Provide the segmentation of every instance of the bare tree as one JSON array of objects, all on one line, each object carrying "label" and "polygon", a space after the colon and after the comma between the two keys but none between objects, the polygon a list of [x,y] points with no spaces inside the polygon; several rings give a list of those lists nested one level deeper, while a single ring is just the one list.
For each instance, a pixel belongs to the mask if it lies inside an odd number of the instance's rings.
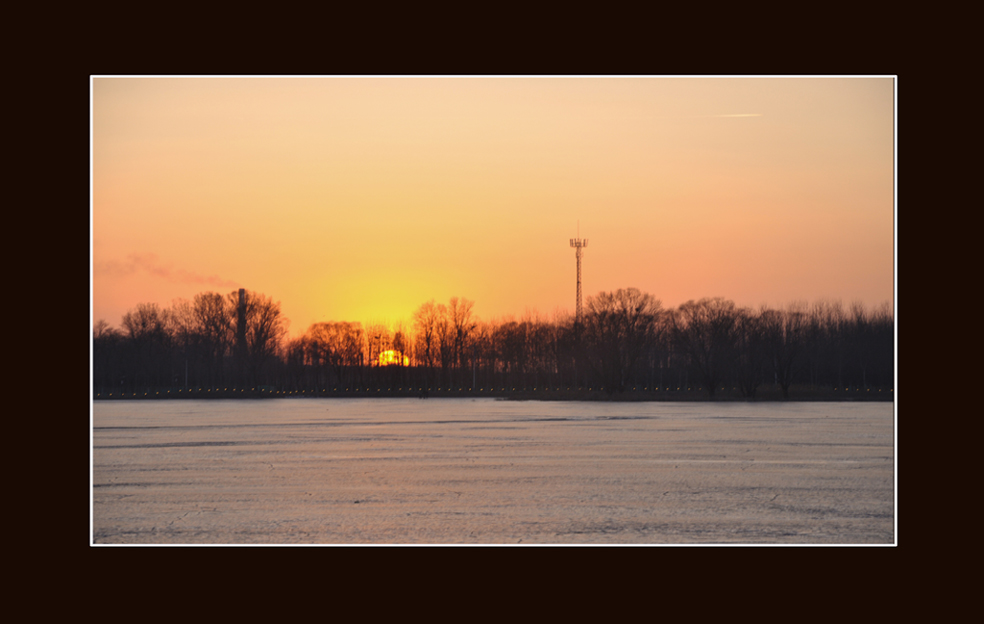
[{"label": "bare tree", "polygon": [[429,387],[433,384],[432,374],[439,357],[439,328],[441,312],[438,305],[432,300],[421,305],[413,315],[413,324],[415,336],[415,357],[418,365],[423,364],[426,368],[426,376],[425,385]]},{"label": "bare tree", "polygon": [[392,345],[392,333],[387,326],[380,323],[373,323],[366,326],[365,335],[367,350],[367,359],[371,366],[378,366],[380,363],[380,357],[382,353],[390,349]]},{"label": "bare tree", "polygon": [[315,370],[315,385],[331,384],[332,350],[330,340],[330,323],[316,323],[309,328],[304,337],[305,362]]},{"label": "bare tree", "polygon": [[120,331],[109,326],[107,322],[101,319],[94,325],[93,332],[92,354],[93,380],[94,387],[111,392],[119,390],[118,386],[123,380],[125,350],[123,346],[125,339]]},{"label": "bare tree", "polygon": [[374,323],[366,326],[365,335],[365,342],[367,350],[367,359],[370,369],[370,380],[372,384],[377,385],[381,383],[381,378],[379,369],[382,364],[381,357],[383,353],[391,348],[392,338],[392,334],[387,326],[380,323]]},{"label": "bare tree", "polygon": [[678,344],[707,386],[709,396],[713,397],[717,386],[724,380],[734,353],[738,312],[734,302],[720,298],[705,298],[698,301],[689,301],[680,305],[673,317],[674,331]]},{"label": "bare tree", "polygon": [[317,377],[317,370],[313,381],[308,374],[307,358],[309,351],[306,336],[288,340],[283,347],[284,359],[281,376],[286,383],[286,387],[291,390],[305,390],[313,384],[315,390],[321,386]]},{"label": "bare tree", "polygon": [[330,385],[332,374],[339,385],[354,382],[350,375],[346,376],[346,371],[351,372],[362,365],[363,343],[365,339],[365,334],[360,323],[335,322],[313,324],[306,333],[308,362],[322,370],[327,366],[331,371],[326,373],[326,380]]},{"label": "bare tree", "polygon": [[808,327],[808,318],[803,304],[793,304],[782,310],[763,310],[761,317],[763,330],[776,383],[780,386],[784,399],[788,399],[789,388],[802,363]]},{"label": "bare tree", "polygon": [[586,342],[588,362],[595,374],[599,376],[608,394],[623,391],[629,376],[640,357],[657,340],[661,325],[658,320],[662,313],[661,302],[649,294],[633,288],[604,292],[588,298],[584,321],[584,338]]},{"label": "bare tree", "polygon": [[95,323],[93,329],[93,336],[95,340],[114,333],[118,333],[118,331],[111,327],[104,319],[101,319]]},{"label": "bare tree", "polygon": [[409,351],[411,350],[411,346],[408,334],[404,327],[403,323],[397,323],[392,336],[392,349],[396,352],[397,364],[402,367]]},{"label": "bare tree", "polygon": [[849,358],[851,365],[859,374],[855,376],[855,385],[866,390],[877,380],[881,383],[891,376],[891,370],[894,366],[890,359],[894,350],[894,325],[891,315],[891,309],[887,302],[870,313],[861,302],[854,302],[851,306],[847,330],[849,338]]},{"label": "bare tree", "polygon": [[170,320],[166,311],[155,303],[141,303],[124,315],[122,322],[129,346],[129,363],[128,368],[133,386],[170,386],[172,381],[170,355],[173,336],[170,331]]},{"label": "bare tree", "polygon": [[196,294],[191,306],[190,328],[193,335],[193,344],[194,354],[202,366],[203,381],[208,384],[218,384],[224,380],[224,361],[231,348],[234,334],[232,322],[233,315],[225,297],[215,291]]},{"label": "bare tree", "polygon": [[495,348],[494,323],[479,321],[473,334],[473,346],[478,382],[478,386],[490,386],[494,384],[493,375],[495,368]]},{"label": "bare tree", "polygon": [[447,308],[448,321],[450,325],[452,344],[452,362],[455,369],[459,370],[467,365],[467,360],[470,354],[469,350],[470,346],[469,341],[476,324],[473,313],[474,302],[463,298],[452,297]]},{"label": "bare tree", "polygon": [[734,372],[738,387],[743,397],[754,399],[758,388],[764,379],[768,359],[762,314],[757,314],[746,308],[736,310]]},{"label": "bare tree", "polygon": [[[247,377],[246,382],[252,385],[258,383],[262,378],[263,369],[274,360],[287,333],[287,319],[282,315],[280,302],[275,302],[271,297],[251,291],[247,291],[245,301],[245,321],[246,361]],[[233,319],[238,317],[239,294],[235,291],[226,296]]]},{"label": "bare tree", "polygon": [[439,303],[436,307],[436,323],[435,330],[437,342],[437,352],[439,356],[439,362],[441,369],[441,375],[438,381],[438,386],[445,385],[449,388],[453,383],[452,376],[455,353],[455,332],[447,306]]},{"label": "bare tree", "polygon": [[494,330],[494,341],[497,347],[497,358],[501,365],[505,379],[505,383],[511,386],[518,386],[522,387],[526,385],[526,378],[530,365],[529,352],[527,348],[525,327],[508,316],[507,319],[496,326]]},{"label": "bare tree", "polygon": [[844,387],[844,357],[840,337],[846,324],[846,319],[841,302],[821,300],[814,303],[810,310],[808,319],[806,356],[810,380],[814,387],[831,384],[835,387]]}]

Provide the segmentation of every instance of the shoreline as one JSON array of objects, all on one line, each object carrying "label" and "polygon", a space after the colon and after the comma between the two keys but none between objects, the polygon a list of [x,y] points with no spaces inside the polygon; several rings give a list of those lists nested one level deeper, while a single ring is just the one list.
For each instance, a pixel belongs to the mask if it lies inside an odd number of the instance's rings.
[{"label": "shoreline", "polygon": [[563,390],[545,389],[488,390],[482,389],[475,391],[467,388],[424,391],[417,389],[369,388],[354,390],[282,390],[266,387],[257,389],[219,388],[167,389],[149,389],[118,393],[93,392],[90,398],[94,401],[142,400],[273,399],[392,398],[440,399],[447,398],[492,398],[511,401],[629,402],[741,402],[745,403],[802,402],[894,402],[894,389],[877,388],[819,389],[802,388],[790,389],[788,398],[783,397],[781,391],[772,388],[758,389],[754,397],[742,396],[738,390],[732,389],[717,392],[712,398],[703,389],[677,390],[627,390],[610,394],[606,391],[594,389]]}]

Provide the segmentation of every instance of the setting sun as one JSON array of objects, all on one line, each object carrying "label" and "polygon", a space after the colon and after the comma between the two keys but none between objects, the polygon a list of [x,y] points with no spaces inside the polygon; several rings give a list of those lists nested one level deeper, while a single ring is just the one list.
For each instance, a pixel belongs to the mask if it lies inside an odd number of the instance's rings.
[{"label": "setting sun", "polygon": [[385,350],[378,356],[378,364],[381,366],[400,365],[405,366],[409,366],[410,362],[409,358],[398,351],[394,350]]}]

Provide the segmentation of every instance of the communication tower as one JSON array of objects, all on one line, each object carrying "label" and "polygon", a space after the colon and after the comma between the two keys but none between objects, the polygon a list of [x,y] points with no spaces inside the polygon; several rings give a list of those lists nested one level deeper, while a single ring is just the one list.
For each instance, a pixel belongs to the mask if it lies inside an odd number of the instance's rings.
[{"label": "communication tower", "polygon": [[581,276],[581,267],[582,249],[588,245],[587,239],[574,238],[570,240],[570,246],[576,249],[577,271],[576,306],[575,324],[580,327],[582,319],[582,299]]}]

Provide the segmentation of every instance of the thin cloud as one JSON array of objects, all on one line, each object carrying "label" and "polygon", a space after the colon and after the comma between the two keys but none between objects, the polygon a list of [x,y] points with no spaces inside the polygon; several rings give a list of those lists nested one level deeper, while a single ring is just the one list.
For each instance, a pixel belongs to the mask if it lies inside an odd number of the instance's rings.
[{"label": "thin cloud", "polygon": [[171,282],[197,284],[219,287],[238,287],[237,282],[216,276],[205,276],[183,269],[175,269],[172,264],[165,264],[160,262],[156,254],[150,253],[139,254],[135,253],[127,256],[126,261],[111,260],[100,263],[93,268],[96,272],[113,277],[125,277],[136,274],[144,274],[164,279]]},{"label": "thin cloud", "polygon": [[674,115],[666,116],[659,116],[653,118],[655,119],[684,119],[707,118],[731,118],[754,117],[763,117],[765,114],[757,113],[736,113],[734,114],[722,114],[700,115],[688,115],[678,116]]},{"label": "thin cloud", "polygon": [[[720,119],[724,117],[766,117],[761,113],[726,113],[719,115],[686,115],[681,118],[685,119]],[[669,117],[665,119],[673,119]]]}]

